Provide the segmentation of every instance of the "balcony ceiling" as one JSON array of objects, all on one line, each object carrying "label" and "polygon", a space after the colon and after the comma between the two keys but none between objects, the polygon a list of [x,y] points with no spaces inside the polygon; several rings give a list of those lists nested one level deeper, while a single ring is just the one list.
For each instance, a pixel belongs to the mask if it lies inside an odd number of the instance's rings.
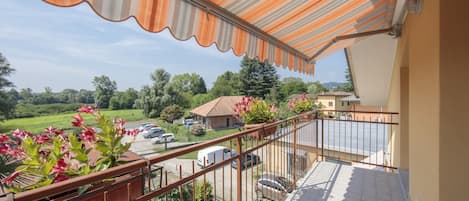
[{"label": "balcony ceiling", "polygon": [[175,38],[181,40],[186,40],[194,37],[199,44],[204,47],[215,44],[221,52],[232,50],[234,54],[239,56],[244,54],[251,58],[257,57],[261,60],[295,71],[311,75],[314,73],[314,65],[315,61],[351,45],[356,42],[356,38],[349,38],[337,40],[337,37],[378,30],[388,30],[392,25],[396,0],[267,0],[261,1],[247,0],[107,0],[42,0],[53,5],[66,7],[86,3],[100,16],[111,21],[124,21],[133,16],[143,29],[152,32],[159,32],[168,28]]},{"label": "balcony ceiling", "polygon": [[362,105],[377,106],[383,106],[387,104],[387,100],[390,90],[391,81],[394,61],[397,45],[397,39],[390,37],[386,34],[380,34],[378,35],[370,36],[351,46],[346,49],[348,62],[351,70],[356,95],[360,97],[360,101]]}]

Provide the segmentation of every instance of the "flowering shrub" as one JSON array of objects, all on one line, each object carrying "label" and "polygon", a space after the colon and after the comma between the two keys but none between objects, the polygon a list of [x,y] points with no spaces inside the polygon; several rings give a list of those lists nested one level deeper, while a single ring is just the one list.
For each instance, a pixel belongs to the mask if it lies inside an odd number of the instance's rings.
[{"label": "flowering shrub", "polygon": [[312,99],[307,97],[306,94],[301,94],[303,95],[299,98],[290,101],[289,106],[290,110],[298,114],[301,113],[311,111],[317,108],[317,107]]},{"label": "flowering shrub", "polygon": [[263,100],[259,99],[255,99],[252,97],[247,98],[243,97],[241,101],[235,104],[234,113],[234,117],[241,120],[247,124],[254,124],[267,122],[276,119],[279,113],[277,107],[273,104],[269,104]]},{"label": "flowering shrub", "polygon": [[[33,189],[66,180],[70,178],[104,170],[118,165],[123,162],[119,160],[121,155],[130,148],[131,142],[121,143],[121,141],[126,134],[133,137],[139,132],[136,130],[126,130],[124,127],[125,121],[121,119],[112,121],[105,118],[96,108],[89,106],[83,106],[78,110],[78,114],[73,117],[72,126],[76,127],[81,130],[79,135],[75,135],[71,133],[65,134],[63,129],[57,129],[52,127],[46,128],[42,134],[34,135],[26,131],[18,129],[12,132],[11,136],[4,134],[0,134],[0,154],[16,158],[22,161],[20,165],[16,168],[16,171],[0,181],[8,187],[9,192],[20,192]],[[19,175],[28,175],[35,178],[31,185],[23,186],[14,181]],[[98,131],[85,123],[81,114],[82,113],[93,116],[97,123]],[[88,156],[91,151],[96,151],[100,153],[95,163],[91,164]]]}]

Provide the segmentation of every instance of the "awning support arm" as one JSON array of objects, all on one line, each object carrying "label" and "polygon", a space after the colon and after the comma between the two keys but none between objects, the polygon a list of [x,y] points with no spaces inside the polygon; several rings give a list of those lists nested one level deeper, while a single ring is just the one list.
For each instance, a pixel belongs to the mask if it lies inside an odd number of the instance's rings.
[{"label": "awning support arm", "polygon": [[345,35],[335,37],[334,39],[325,45],[315,54],[309,59],[309,63],[314,62],[315,59],[330,47],[336,43],[340,41],[350,39],[363,37],[373,35],[385,33],[389,33],[391,35],[399,35],[396,33],[394,33],[396,29],[394,27],[390,27],[390,28],[383,29],[370,31],[366,32],[357,33]]}]

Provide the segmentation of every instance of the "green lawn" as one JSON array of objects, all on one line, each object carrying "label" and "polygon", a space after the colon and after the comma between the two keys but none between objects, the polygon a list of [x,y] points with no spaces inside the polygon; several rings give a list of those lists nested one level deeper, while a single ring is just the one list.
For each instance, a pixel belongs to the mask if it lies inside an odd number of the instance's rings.
[{"label": "green lawn", "polygon": [[[47,127],[51,126],[59,128],[69,129],[72,128],[71,123],[73,121],[72,117],[77,113],[68,113],[66,114],[52,115],[36,117],[15,119],[10,120],[0,123],[0,132],[9,132],[17,128],[23,129],[35,133],[39,133],[43,131]],[[141,120],[146,119],[141,110],[101,110],[102,113],[109,118],[113,118],[116,117],[125,119],[127,122],[132,121],[137,121]],[[84,118],[86,123],[93,125],[94,122],[91,115],[86,114],[81,114]]]}]

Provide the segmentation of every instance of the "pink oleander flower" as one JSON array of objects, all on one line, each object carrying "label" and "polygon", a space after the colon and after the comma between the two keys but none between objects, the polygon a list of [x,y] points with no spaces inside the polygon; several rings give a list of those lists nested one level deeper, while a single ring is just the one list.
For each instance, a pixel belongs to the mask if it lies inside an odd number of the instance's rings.
[{"label": "pink oleander flower", "polygon": [[0,145],[0,154],[8,154],[10,150],[10,146],[7,144],[2,144],[4,145]]},{"label": "pink oleander flower", "polygon": [[72,126],[77,127],[81,127],[83,124],[83,118],[80,114],[76,114],[78,115],[73,116],[73,119],[76,120],[72,122]]},{"label": "pink oleander flower", "polygon": [[135,137],[139,132],[138,128],[134,128],[136,129],[129,130],[127,131],[127,135],[132,136],[130,137]]},{"label": "pink oleander flower", "polygon": [[96,140],[95,137],[96,132],[92,128],[88,127],[80,134],[80,139],[84,140],[82,141],[90,142],[94,142]]},{"label": "pink oleander flower", "polygon": [[64,132],[64,131],[63,127],[62,129],[55,130],[54,134],[57,136],[62,136]]},{"label": "pink oleander flower", "polygon": [[98,109],[91,106],[87,106],[85,105],[81,107],[78,109],[78,112],[83,112],[89,114],[93,113]]},{"label": "pink oleander flower", "polygon": [[124,128],[123,127],[125,124],[126,123],[125,120],[121,119],[118,119],[118,124],[120,128]]},{"label": "pink oleander flower", "polygon": [[51,171],[51,174],[60,174],[64,172],[65,172],[66,168],[67,168],[67,164],[66,164],[64,159],[63,158],[58,160],[56,165],[55,165]]},{"label": "pink oleander flower", "polygon": [[51,141],[51,139],[48,135],[44,134],[39,135],[34,137],[34,141],[39,144],[41,144],[46,143]]},{"label": "pink oleander flower", "polygon": [[9,137],[9,136],[5,134],[1,134],[0,137],[0,143],[4,143],[8,142],[10,138]]},{"label": "pink oleander flower", "polygon": [[32,136],[32,134],[26,131],[22,130],[21,130],[17,128],[17,129],[12,132],[12,135],[18,138],[23,139],[28,136],[30,136],[28,137]]},{"label": "pink oleander flower", "polygon": [[45,129],[45,132],[49,134],[52,134],[56,132],[56,128],[55,128],[51,126],[49,126],[49,127]]},{"label": "pink oleander flower", "polygon": [[12,185],[13,182],[16,177],[20,175],[20,172],[18,171],[16,171],[7,177],[1,180],[1,182],[7,185]]},{"label": "pink oleander flower", "polygon": [[69,177],[62,173],[61,173],[57,175],[53,181],[53,183],[56,183],[70,179],[69,178]]}]

